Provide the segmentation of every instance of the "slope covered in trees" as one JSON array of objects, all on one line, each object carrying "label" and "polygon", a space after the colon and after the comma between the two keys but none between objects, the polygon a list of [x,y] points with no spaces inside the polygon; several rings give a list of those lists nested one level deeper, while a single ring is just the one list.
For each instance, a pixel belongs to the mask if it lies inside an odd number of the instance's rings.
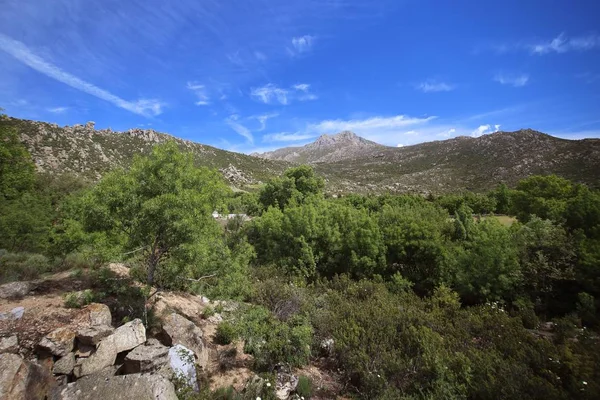
[{"label": "slope covered in trees", "polygon": [[[143,286],[188,291],[211,297],[244,301],[231,320],[224,321],[217,332],[220,341],[242,340],[245,352],[253,357],[255,371],[268,374],[279,366],[301,367],[325,356],[332,371],[339,371],[345,395],[367,399],[467,398],[472,399],[592,399],[600,397],[599,299],[600,289],[600,192],[555,176],[531,176],[511,188],[502,185],[486,194],[463,193],[434,197],[399,195],[329,197],[323,193],[324,181],[308,166],[293,168],[269,182],[257,193],[232,192],[216,171],[194,166],[191,157],[170,142],[154,147],[149,155],[136,158],[130,168],[114,170],[95,184],[75,182],[59,184],[35,174],[28,153],[10,130],[3,130],[0,145],[0,181],[2,207],[0,215],[1,282],[33,277],[54,269],[72,267],[74,260],[95,271],[109,261],[124,261]],[[237,217],[220,224],[211,217],[212,211],[250,214],[250,222]],[[503,225],[493,215],[494,211],[517,216],[513,224]],[[217,393],[186,393],[187,398],[218,398]],[[274,395],[265,388],[264,398]]]}]

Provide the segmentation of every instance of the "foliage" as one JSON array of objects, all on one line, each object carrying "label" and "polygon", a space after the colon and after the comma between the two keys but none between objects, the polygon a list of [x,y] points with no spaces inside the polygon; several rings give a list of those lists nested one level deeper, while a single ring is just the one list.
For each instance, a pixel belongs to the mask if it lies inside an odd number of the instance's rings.
[{"label": "foliage", "polygon": [[162,286],[181,286],[178,278],[197,278],[216,262],[225,262],[229,257],[216,223],[211,216],[212,211],[220,204],[226,193],[226,187],[215,171],[194,167],[191,156],[180,152],[175,143],[169,142],[163,145],[156,146],[149,157],[137,157],[129,171],[117,170],[106,175],[92,190],[81,197],[84,231],[105,234],[105,245],[120,249],[124,252],[140,252],[147,277],[146,282],[152,285],[155,281]]},{"label": "foliage", "polygon": [[236,331],[234,326],[231,322],[223,321],[217,327],[215,335],[215,343],[222,345],[226,345],[231,343],[235,340],[236,336]]},{"label": "foliage", "polygon": [[313,393],[313,384],[311,379],[303,375],[302,375],[298,377],[298,381],[297,385],[296,390],[297,395],[300,396],[305,399],[309,399],[312,397]]},{"label": "foliage", "polygon": [[265,210],[271,207],[276,207],[283,209],[292,203],[301,204],[308,198],[321,195],[324,187],[324,180],[320,177],[316,175],[311,166],[303,165],[298,167],[287,169],[282,178],[275,178],[269,181],[262,189],[259,195],[258,201]]},{"label": "foliage", "polygon": [[65,307],[70,308],[80,308],[84,306],[92,303],[96,300],[96,296],[91,289],[87,289],[80,292],[71,292],[66,294],[64,300]]},{"label": "foliage", "polygon": [[244,342],[244,351],[254,356],[255,367],[260,370],[272,370],[278,363],[285,363],[297,367],[306,364],[309,359],[313,331],[311,326],[304,317],[299,316],[292,318],[287,322],[283,322],[274,317],[267,309],[259,306],[253,306],[240,312],[236,321],[236,329]]}]

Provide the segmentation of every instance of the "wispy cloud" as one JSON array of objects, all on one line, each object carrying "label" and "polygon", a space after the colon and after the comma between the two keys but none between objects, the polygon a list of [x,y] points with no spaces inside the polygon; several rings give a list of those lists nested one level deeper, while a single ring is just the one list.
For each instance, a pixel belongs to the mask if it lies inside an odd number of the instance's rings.
[{"label": "wispy cloud", "polygon": [[158,100],[154,99],[140,99],[133,101],[128,101],[62,70],[58,67],[46,61],[34,53],[24,44],[5,35],[0,33],[0,48],[24,64],[37,71],[49,77],[81,91],[111,103],[119,107],[129,111],[146,117],[155,116],[161,114],[165,104]]},{"label": "wispy cloud", "polygon": [[530,46],[530,51],[534,54],[542,55],[552,53],[565,53],[569,51],[584,51],[596,48],[600,48],[600,35],[591,35],[568,38],[565,33],[562,33],[551,40],[537,43]]},{"label": "wispy cloud", "polygon": [[398,115],[390,117],[374,117],[366,119],[340,120],[342,119],[332,120],[326,120],[309,126],[309,129],[317,132],[328,133],[334,133],[342,131],[365,132],[372,132],[379,129],[385,130],[405,128],[409,126],[425,123],[436,118],[435,116],[420,118],[411,117],[404,115]]},{"label": "wispy cloud", "polygon": [[586,72],[584,73],[578,74],[577,73],[576,78],[584,80],[586,83],[591,84],[595,82],[600,81],[600,73],[596,73]]},{"label": "wispy cloud", "polygon": [[262,141],[267,143],[272,142],[293,142],[309,140],[318,136],[317,134],[305,133],[298,133],[280,132],[282,133],[277,133],[265,135],[262,137]]},{"label": "wispy cloud", "polygon": [[512,74],[498,73],[494,76],[493,80],[501,84],[505,85],[509,85],[515,87],[523,87],[528,83],[529,79],[529,74]]},{"label": "wispy cloud", "polygon": [[271,82],[263,86],[251,89],[251,97],[258,101],[267,104],[279,103],[283,105],[288,105],[292,100],[305,101],[317,100],[318,96],[313,93],[310,93],[310,85],[305,83],[295,84],[288,89],[279,87]]},{"label": "wispy cloud", "polygon": [[438,92],[446,92],[454,90],[456,87],[456,85],[443,82],[438,82],[434,80],[428,80],[415,85],[416,89],[421,91],[425,93]]},{"label": "wispy cloud", "polygon": [[195,82],[187,82],[186,87],[195,94],[198,100],[194,103],[197,105],[210,105],[210,99],[207,93],[206,86],[202,84]]},{"label": "wispy cloud", "polygon": [[48,108],[47,111],[56,114],[62,114],[68,111],[69,109],[69,107],[56,107],[52,108]]},{"label": "wispy cloud", "polygon": [[251,116],[250,119],[254,119],[258,121],[260,123],[260,127],[257,131],[262,131],[266,129],[266,122],[270,119],[275,118],[280,115],[277,113],[269,113],[267,114],[258,115],[254,116]]},{"label": "wispy cloud", "polygon": [[245,138],[250,144],[254,144],[254,138],[251,131],[246,127],[242,125],[239,121],[239,117],[236,115],[232,115],[225,120],[226,124],[230,126],[235,132]]},{"label": "wispy cloud", "polygon": [[291,41],[292,44],[292,48],[288,48],[288,52],[292,55],[296,55],[309,52],[312,48],[315,41],[316,37],[309,35],[306,35],[298,37],[293,37]]}]

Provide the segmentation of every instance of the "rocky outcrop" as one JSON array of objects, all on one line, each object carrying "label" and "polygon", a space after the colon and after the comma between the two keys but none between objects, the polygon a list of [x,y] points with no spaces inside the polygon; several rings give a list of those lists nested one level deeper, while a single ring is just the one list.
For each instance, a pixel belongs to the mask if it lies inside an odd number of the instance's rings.
[{"label": "rocky outcrop", "polygon": [[109,307],[104,304],[94,303],[89,305],[86,309],[89,313],[89,322],[90,326],[110,326],[112,323],[112,316]]},{"label": "rocky outcrop", "polygon": [[0,354],[0,399],[5,400],[30,400],[44,399],[48,393],[55,384],[53,377],[47,369],[35,363],[24,360],[19,356],[14,354]]},{"label": "rocky outcrop", "polygon": [[0,354],[5,353],[12,353],[17,354],[19,349],[19,344],[17,335],[13,335],[8,337],[0,338]]},{"label": "rocky outcrop", "polygon": [[168,355],[169,361],[169,366],[175,375],[185,380],[185,383],[195,391],[199,391],[196,369],[194,365],[194,353],[189,349],[179,344],[177,344],[169,349]]},{"label": "rocky outcrop", "polygon": [[134,320],[121,326],[122,327],[117,328],[111,336],[114,342],[114,346],[117,353],[130,350],[146,342],[146,331],[141,319],[134,319]]},{"label": "rocky outcrop", "polygon": [[206,369],[208,363],[209,351],[205,345],[203,339],[203,334],[202,330],[189,320],[175,313],[173,313],[164,318],[160,339],[166,346],[173,346],[179,344],[193,351],[196,357],[199,366]]},{"label": "rocky outcrop", "polygon": [[78,342],[84,345],[93,346],[97,345],[101,340],[110,335],[114,332],[114,328],[110,326],[106,325],[97,325],[81,329],[77,333],[77,338]]},{"label": "rocky outcrop", "polygon": [[76,333],[71,327],[62,327],[53,331],[44,337],[40,342],[38,346],[39,350],[48,352],[55,356],[61,357],[66,355],[74,349]]},{"label": "rocky outcrop", "polygon": [[153,400],[177,400],[174,385],[161,375],[137,374],[129,374],[131,375],[114,376],[110,377],[94,376],[86,377],[62,387],[56,388],[50,395],[50,400]]},{"label": "rocky outcrop", "polygon": [[22,281],[24,282],[13,282],[2,285],[0,285],[0,299],[17,299],[21,298],[25,296],[30,292],[36,288],[36,284],[32,282]]},{"label": "rocky outcrop", "polygon": [[52,372],[57,375],[70,375],[73,371],[76,364],[75,353],[70,353],[55,362],[53,367]]},{"label": "rocky outcrop", "polygon": [[159,369],[168,363],[169,348],[160,344],[157,340],[150,339],[146,344],[137,347],[127,354],[124,363],[124,372],[128,374],[135,373],[155,371]]}]

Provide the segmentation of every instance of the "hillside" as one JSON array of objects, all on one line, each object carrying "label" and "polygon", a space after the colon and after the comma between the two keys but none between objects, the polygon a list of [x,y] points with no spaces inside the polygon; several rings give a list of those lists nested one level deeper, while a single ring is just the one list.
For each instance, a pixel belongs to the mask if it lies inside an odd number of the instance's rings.
[{"label": "hillside", "polygon": [[261,153],[253,153],[254,156],[266,159],[285,161],[297,163],[301,164],[305,163],[309,164],[329,162],[335,162],[355,158],[366,152],[383,149],[384,146],[358,136],[354,132],[345,131],[334,135],[329,135],[325,134],[319,137],[316,141],[301,147],[288,147],[269,152]]},{"label": "hillside", "polygon": [[93,123],[64,127],[53,124],[5,117],[0,123],[17,129],[23,142],[27,145],[39,170],[58,173],[75,173],[95,180],[111,168],[129,165],[135,153],[146,154],[154,144],[173,139],[194,153],[197,164],[219,169],[231,184],[239,188],[251,187],[279,174],[293,164],[310,163],[326,180],[328,193],[375,193],[390,192],[443,193],[463,190],[484,191],[502,182],[513,185],[520,179],[535,174],[554,174],[595,187],[600,187],[600,139],[569,140],[561,139],[529,129],[512,132],[500,132],[475,138],[461,137],[399,148],[383,146],[360,137],[350,132],[321,136],[314,142],[305,146],[280,149],[273,152],[252,156],[231,152],[181,139],[152,130],[132,129],[122,132],[94,129]]},{"label": "hillside", "polygon": [[194,153],[198,165],[219,169],[232,185],[239,187],[260,183],[280,173],[288,167],[287,163],[268,160],[260,160],[247,155],[231,152],[181,139],[152,130],[140,129],[132,129],[122,132],[113,131],[109,129],[95,130],[93,121],[83,125],[61,127],[55,124],[12,118],[0,119],[0,127],[7,125],[16,129],[30,152],[38,169],[43,172],[72,173],[96,180],[111,168],[128,166],[135,154],[147,154],[153,145],[171,139],[175,140],[184,148]]}]

